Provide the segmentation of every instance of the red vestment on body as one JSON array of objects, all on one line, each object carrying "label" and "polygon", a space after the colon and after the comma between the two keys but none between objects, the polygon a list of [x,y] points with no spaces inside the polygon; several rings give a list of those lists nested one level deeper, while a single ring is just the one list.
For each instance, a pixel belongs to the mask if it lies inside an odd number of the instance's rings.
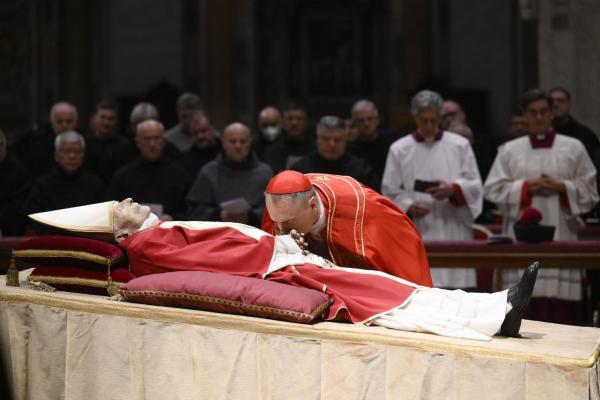
[{"label": "red vestment on body", "polygon": [[136,233],[119,243],[127,251],[132,272],[138,276],[148,274],[183,270],[215,272],[249,277],[264,278],[282,283],[323,291],[333,298],[334,302],[328,312],[327,319],[339,319],[358,323],[368,321],[381,314],[401,306],[416,289],[413,287],[380,275],[362,274],[360,279],[356,279],[356,273],[341,270],[324,268],[311,264],[290,265],[270,273],[267,273],[275,255],[275,238],[257,229],[237,224],[224,225],[196,224],[189,222],[170,222]]},{"label": "red vestment on body", "polygon": [[[326,218],[326,225],[320,235],[329,253],[327,257],[339,266],[368,269],[376,269],[423,286],[432,286],[431,274],[421,236],[411,220],[390,200],[348,176],[324,174],[306,174],[314,187],[323,205]],[[262,229],[275,235],[273,224],[266,208],[263,219]]]}]

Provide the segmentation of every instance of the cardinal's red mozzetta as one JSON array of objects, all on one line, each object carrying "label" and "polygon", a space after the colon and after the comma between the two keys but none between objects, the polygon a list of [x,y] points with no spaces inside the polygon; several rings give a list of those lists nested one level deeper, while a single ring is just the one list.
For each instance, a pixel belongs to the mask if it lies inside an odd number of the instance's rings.
[{"label": "cardinal's red mozzetta", "polygon": [[[338,265],[355,268],[376,269],[421,285],[431,286],[432,282],[426,255],[420,234],[409,218],[393,203],[381,195],[350,177],[326,174],[308,174],[304,175],[294,171],[285,171],[272,178],[265,192],[269,194],[287,194],[309,190],[313,186],[323,205],[327,223],[320,235],[326,244],[328,253],[327,257]],[[276,234],[269,212],[265,210],[262,229],[272,234]]]}]

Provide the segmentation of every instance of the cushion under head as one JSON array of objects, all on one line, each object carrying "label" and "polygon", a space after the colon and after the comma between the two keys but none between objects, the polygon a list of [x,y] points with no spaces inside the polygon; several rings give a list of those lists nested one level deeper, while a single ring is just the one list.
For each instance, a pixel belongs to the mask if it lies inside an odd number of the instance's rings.
[{"label": "cushion under head", "polygon": [[13,249],[12,254],[15,260],[35,265],[55,265],[106,270],[107,267],[126,266],[128,262],[124,253],[117,245],[93,239],[79,237],[55,235],[33,237],[18,244]]},{"label": "cushion under head", "polygon": [[198,309],[226,313],[239,314],[295,322],[308,323],[320,316],[330,306],[331,300],[327,294],[319,291],[260,279],[209,272],[197,271],[178,271],[143,276],[136,278],[121,286],[120,292],[123,298],[128,301],[156,305]]},{"label": "cushion under head", "polygon": [[[119,267],[111,270],[105,269],[104,271],[70,266],[48,265],[42,265],[35,268],[27,278],[31,282],[42,282],[51,286],[59,290],[81,293],[102,295],[104,296],[116,294],[116,290],[123,284],[136,277],[125,267]],[[114,290],[115,293],[110,293]]]}]

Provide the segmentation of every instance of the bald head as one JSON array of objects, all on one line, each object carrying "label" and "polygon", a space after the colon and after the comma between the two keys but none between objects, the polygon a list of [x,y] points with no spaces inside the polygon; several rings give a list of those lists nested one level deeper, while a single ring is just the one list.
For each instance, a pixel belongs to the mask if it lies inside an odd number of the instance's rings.
[{"label": "bald head", "polygon": [[148,119],[139,123],[136,128],[136,133],[139,133],[140,131],[151,130],[159,130],[164,133],[164,127],[162,123],[156,120],[152,119]]},{"label": "bald head", "polygon": [[238,122],[234,122],[229,125],[224,129],[223,134],[223,138],[227,137],[228,135],[235,134],[244,134],[250,136],[250,131],[248,127],[247,126],[243,124]]},{"label": "bald head", "polygon": [[137,146],[140,152],[140,156],[147,161],[156,161],[161,158],[165,146],[164,127],[161,123],[155,120],[150,119],[139,123],[137,126],[135,140]]},{"label": "bald head", "polygon": [[269,106],[264,108],[260,111],[258,121],[260,126],[262,124],[271,125],[280,124],[281,120],[281,115],[278,109],[272,106]]},{"label": "bald head", "polygon": [[78,115],[76,107],[72,104],[68,102],[57,102],[51,107],[50,114],[50,120],[54,133],[57,135],[64,132],[76,130],[75,129],[78,123]]},{"label": "bald head", "polygon": [[224,129],[222,137],[222,143],[224,154],[228,160],[234,163],[240,163],[246,160],[250,154],[252,139],[249,128],[246,125],[236,122],[229,125]]}]

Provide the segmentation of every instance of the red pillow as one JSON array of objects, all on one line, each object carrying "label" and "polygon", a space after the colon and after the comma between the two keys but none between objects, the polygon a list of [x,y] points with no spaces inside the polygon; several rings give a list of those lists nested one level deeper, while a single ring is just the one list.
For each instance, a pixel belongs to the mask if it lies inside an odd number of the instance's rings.
[{"label": "red pillow", "polygon": [[[31,282],[42,282],[60,290],[89,294],[110,295],[116,294],[119,287],[123,284],[135,278],[128,268],[117,268],[109,272],[105,271],[93,270],[67,266],[61,266],[52,265],[48,266],[39,266],[33,270],[27,279]],[[109,274],[111,280],[109,283]]]},{"label": "red pillow", "polygon": [[84,268],[105,269],[108,267],[127,266],[127,259],[120,248],[113,244],[87,238],[67,236],[50,235],[44,236],[33,237],[18,244],[13,248],[12,255],[16,260],[36,265],[48,265],[73,266]]},{"label": "red pillow", "polygon": [[247,315],[294,322],[307,323],[318,317],[329,307],[331,300],[328,295],[317,290],[293,286],[265,280],[217,273],[197,271],[180,271],[141,276],[121,286],[120,292],[123,298],[128,301],[148,304],[198,309],[227,313]]}]

